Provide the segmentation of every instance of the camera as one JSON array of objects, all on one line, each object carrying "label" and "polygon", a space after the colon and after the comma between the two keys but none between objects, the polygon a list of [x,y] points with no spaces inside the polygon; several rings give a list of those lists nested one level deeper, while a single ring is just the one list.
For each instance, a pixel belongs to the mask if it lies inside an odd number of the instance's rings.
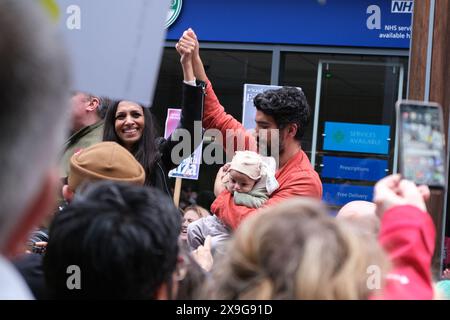
[{"label": "camera", "polygon": [[[42,246],[43,245],[36,245],[36,243],[43,242],[44,242],[48,243],[49,241],[48,229],[42,226],[38,228],[32,232],[31,233],[26,243],[27,249],[30,253],[44,254],[46,250],[46,245]],[[55,215],[61,213],[68,205],[67,201],[66,203],[64,200],[60,202],[53,215]]]},{"label": "camera", "polygon": [[30,252],[40,254],[44,254],[46,249],[46,246],[37,246],[36,243],[39,242],[47,242],[49,241],[49,237],[46,229],[39,229],[32,232],[27,242],[27,247]]}]

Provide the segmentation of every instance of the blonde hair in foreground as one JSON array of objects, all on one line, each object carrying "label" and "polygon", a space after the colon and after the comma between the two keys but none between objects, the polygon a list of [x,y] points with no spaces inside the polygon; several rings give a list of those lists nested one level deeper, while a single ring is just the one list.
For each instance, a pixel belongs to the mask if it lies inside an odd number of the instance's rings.
[{"label": "blonde hair in foreground", "polygon": [[[279,205],[270,208],[247,219],[238,229],[228,248],[228,255],[215,267],[211,284],[205,291],[209,298],[222,299],[366,299],[377,294],[378,290],[368,285],[371,274],[368,268],[374,265],[381,271],[379,279],[383,279],[388,265],[386,256],[374,237],[362,234],[354,230],[352,226],[344,221],[340,221],[328,215],[323,205],[317,201],[304,198],[299,198],[286,201]],[[383,282],[378,280],[382,287]]]}]

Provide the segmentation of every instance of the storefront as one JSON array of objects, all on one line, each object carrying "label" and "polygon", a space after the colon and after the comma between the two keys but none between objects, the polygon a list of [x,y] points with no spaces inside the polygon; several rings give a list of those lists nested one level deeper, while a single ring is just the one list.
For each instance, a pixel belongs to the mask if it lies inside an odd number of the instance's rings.
[{"label": "storefront", "polygon": [[[406,85],[411,28],[411,16],[413,1],[379,0],[309,0],[295,1],[289,0],[267,1],[230,0],[226,1],[184,0],[178,15],[169,27],[153,109],[160,123],[164,123],[167,108],[180,106],[182,72],[174,45],[185,29],[192,27],[200,39],[202,58],[217,95],[228,113],[242,121],[243,84],[269,84],[301,87],[308,99],[313,116],[302,143],[303,148],[321,176],[324,186],[324,200],[336,208],[352,200],[371,200],[374,182],[384,176],[396,171],[395,134],[395,122],[394,105],[399,98],[406,96]],[[195,187],[200,190],[212,189],[213,181],[219,166],[202,165],[200,173],[200,179]],[[173,0],[174,16],[181,1]]]}]

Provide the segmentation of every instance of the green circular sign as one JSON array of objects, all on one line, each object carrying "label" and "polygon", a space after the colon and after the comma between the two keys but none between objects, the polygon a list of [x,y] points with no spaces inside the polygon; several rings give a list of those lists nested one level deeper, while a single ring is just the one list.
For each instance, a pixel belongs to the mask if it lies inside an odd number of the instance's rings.
[{"label": "green circular sign", "polygon": [[40,3],[43,8],[49,13],[51,18],[55,21],[58,21],[60,14],[59,6],[58,5],[55,0],[40,0]]},{"label": "green circular sign", "polygon": [[171,4],[166,21],[165,26],[165,28],[167,28],[174,23],[180,14],[182,6],[182,0],[171,0]]}]

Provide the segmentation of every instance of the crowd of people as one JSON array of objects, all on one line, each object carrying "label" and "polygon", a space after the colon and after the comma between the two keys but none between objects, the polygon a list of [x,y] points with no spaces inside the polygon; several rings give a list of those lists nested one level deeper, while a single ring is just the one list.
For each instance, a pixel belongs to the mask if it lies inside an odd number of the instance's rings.
[{"label": "crowd of people", "polygon": [[[171,155],[179,142],[173,134],[166,139],[156,136],[152,115],[148,107],[129,100],[116,101],[90,93],[71,91],[67,56],[53,27],[34,5],[22,0],[5,0],[0,2],[0,29],[9,31],[0,38],[0,100],[2,104],[0,120],[0,162],[3,166],[0,181],[0,299],[327,299],[436,299],[445,297],[446,286],[432,277],[431,264],[435,246],[436,230],[425,205],[430,195],[427,187],[419,186],[396,175],[387,176],[375,184],[373,202],[352,202],[343,207],[334,218],[322,200],[322,183],[301,146],[301,141],[312,112],[303,91],[290,87],[266,91],[254,97],[256,129],[254,133],[247,132],[241,123],[225,112],[207,76],[201,59],[199,42],[193,29],[185,30],[176,46],[183,72],[182,114],[178,129],[196,135],[194,121],[201,121],[204,129],[217,129],[226,137],[227,130],[233,130],[235,139],[243,138],[243,150],[233,150],[233,161],[224,165],[217,174],[213,191],[198,193],[186,192],[183,207],[175,207],[167,173],[179,164]],[[262,140],[259,133],[263,129],[270,133]],[[278,154],[266,152],[277,145]],[[263,154],[250,150],[255,145]],[[224,150],[231,143],[223,139]],[[33,230],[37,240],[29,241]],[[191,151],[197,147],[192,138]]]}]

